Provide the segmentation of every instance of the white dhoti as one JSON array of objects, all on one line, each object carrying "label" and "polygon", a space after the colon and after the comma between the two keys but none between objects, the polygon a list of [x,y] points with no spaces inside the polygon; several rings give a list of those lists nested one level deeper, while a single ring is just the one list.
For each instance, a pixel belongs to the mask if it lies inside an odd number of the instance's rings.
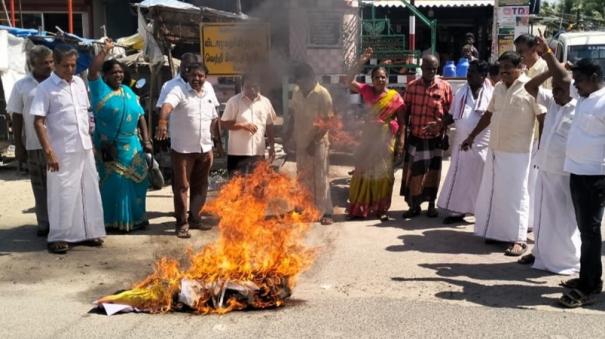
[{"label": "white dhoti", "polygon": [[477,196],[481,183],[484,165],[488,151],[487,147],[474,147],[466,151],[460,150],[461,142],[454,144],[452,158],[445,181],[441,190],[437,204],[439,208],[443,209],[456,214],[474,214]]},{"label": "white dhoti", "polygon": [[490,132],[489,128],[484,129],[480,134],[475,137],[472,147],[466,151],[461,150],[461,145],[476,127],[484,113],[492,97],[493,89],[490,83],[486,82],[478,93],[477,98],[473,97],[471,88],[467,84],[456,92],[451,112],[455,125],[455,136],[452,148],[452,160],[437,202],[438,207],[455,215],[474,214],[477,196],[481,183],[485,161],[487,156]]},{"label": "white dhoti", "polygon": [[[528,228],[533,230],[534,226],[534,220],[535,198],[536,182],[539,170],[536,166],[530,165],[528,177],[528,181],[529,205],[529,209]],[[534,163],[534,159],[537,153],[539,144],[537,138],[533,143],[531,153],[532,164]]]},{"label": "white dhoti", "polygon": [[69,242],[77,242],[102,237],[106,235],[104,224],[102,204],[99,188],[98,176],[92,149],[73,153],[58,153],[59,171],[55,172],[49,172],[47,178],[49,226],[48,242],[64,241]]},{"label": "white dhoti", "polygon": [[512,153],[489,150],[483,173],[475,210],[476,223],[474,233],[484,238],[508,242],[525,242],[527,237],[529,204],[528,183],[528,176],[530,160],[530,153]]},{"label": "white dhoti", "polygon": [[539,171],[536,182],[535,198],[534,227],[535,243],[532,252],[535,257],[534,268],[548,271],[558,274],[570,275],[579,272],[580,264],[580,248],[581,242],[570,192],[570,178],[568,174],[559,174]]},{"label": "white dhoti", "polygon": [[309,155],[305,149],[298,149],[296,154],[297,172],[299,180],[309,191],[317,209],[324,215],[332,215],[333,211],[333,207],[330,190],[329,175],[329,163],[328,159],[329,153],[329,146],[326,142],[321,142],[316,145],[314,155]]}]

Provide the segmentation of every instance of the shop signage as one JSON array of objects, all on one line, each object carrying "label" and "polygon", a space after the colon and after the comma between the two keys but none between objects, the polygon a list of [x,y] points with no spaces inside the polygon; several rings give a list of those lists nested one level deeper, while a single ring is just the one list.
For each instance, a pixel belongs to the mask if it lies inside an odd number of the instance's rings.
[{"label": "shop signage", "polygon": [[204,23],[200,25],[201,33],[201,50],[204,62],[211,75],[237,75],[249,71],[250,67],[264,63],[269,62],[270,46],[270,26],[266,23]]}]

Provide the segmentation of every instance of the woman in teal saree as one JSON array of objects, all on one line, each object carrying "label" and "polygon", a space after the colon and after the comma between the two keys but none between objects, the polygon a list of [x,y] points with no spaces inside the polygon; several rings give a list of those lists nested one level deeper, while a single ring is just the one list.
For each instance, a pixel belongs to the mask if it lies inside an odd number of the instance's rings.
[{"label": "woman in teal saree", "polygon": [[[148,168],[144,152],[151,152],[152,148],[145,122],[144,111],[139,102],[138,96],[127,86],[123,84],[125,67],[116,60],[103,61],[113,45],[109,39],[95,58],[90,68],[88,77],[92,109],[94,113],[95,125],[93,140],[100,182],[100,188],[103,205],[105,227],[110,231],[118,231],[127,232],[145,227],[148,223],[146,213],[146,192],[149,185],[147,176]],[[144,142],[142,148],[137,127]],[[103,76],[99,77],[99,68]]]}]

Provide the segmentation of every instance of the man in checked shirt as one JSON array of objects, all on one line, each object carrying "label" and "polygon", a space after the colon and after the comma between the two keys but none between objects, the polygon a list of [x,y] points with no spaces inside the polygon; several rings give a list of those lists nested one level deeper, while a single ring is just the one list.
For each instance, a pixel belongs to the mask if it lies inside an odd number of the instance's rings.
[{"label": "man in checked shirt", "polygon": [[436,76],[440,61],[434,55],[425,55],[422,60],[422,77],[411,82],[406,89],[404,100],[406,104],[405,115],[409,132],[406,142],[406,152],[404,160],[402,181],[400,194],[404,196],[410,209],[403,214],[403,218],[411,218],[419,215],[421,211],[420,204],[424,202],[428,202],[427,216],[433,218],[439,216],[435,206],[441,174],[443,150],[448,148],[445,140],[446,124],[443,117],[449,111],[453,96],[450,84]]}]

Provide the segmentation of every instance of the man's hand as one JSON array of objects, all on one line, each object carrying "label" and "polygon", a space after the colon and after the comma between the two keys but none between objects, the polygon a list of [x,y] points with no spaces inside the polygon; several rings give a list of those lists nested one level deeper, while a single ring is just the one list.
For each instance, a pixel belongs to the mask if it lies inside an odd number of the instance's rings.
[{"label": "man's hand", "polygon": [[153,148],[152,144],[150,140],[146,140],[143,144],[143,148],[145,153],[153,153]]},{"label": "man's hand", "polygon": [[240,123],[236,125],[239,127],[239,128],[249,132],[252,134],[255,134],[258,129],[256,125],[252,123]]},{"label": "man's hand", "polygon": [[58,158],[52,149],[45,152],[47,162],[47,166],[50,172],[55,172],[59,171],[59,165]]},{"label": "man's hand", "polygon": [[225,152],[222,143],[217,143],[216,147],[215,145],[216,156],[220,158],[223,158],[221,157],[225,156]]},{"label": "man's hand", "polygon": [[438,121],[431,122],[428,124],[423,129],[425,133],[425,134],[432,135],[439,134],[443,127],[442,121],[440,120]]},{"label": "man's hand", "polygon": [[164,120],[160,120],[156,129],[155,135],[155,139],[158,140],[166,140],[168,135],[167,123],[168,122]]},{"label": "man's hand", "polygon": [[26,162],[27,160],[27,152],[24,146],[20,144],[17,143],[15,146],[15,155],[16,159],[20,162]]},{"label": "man's hand", "polygon": [[110,53],[114,46],[113,40],[110,38],[106,38],[103,43],[102,50],[103,53],[108,54]]},{"label": "man's hand", "polygon": [[474,137],[473,137],[469,135],[463,142],[461,145],[461,149],[464,151],[466,151],[472,148],[472,145],[474,141]]},{"label": "man's hand", "polygon": [[535,49],[536,47],[536,52],[540,54],[541,55],[546,54],[550,49],[546,40],[543,36],[541,32],[540,33],[537,37],[536,35],[536,44]]}]

